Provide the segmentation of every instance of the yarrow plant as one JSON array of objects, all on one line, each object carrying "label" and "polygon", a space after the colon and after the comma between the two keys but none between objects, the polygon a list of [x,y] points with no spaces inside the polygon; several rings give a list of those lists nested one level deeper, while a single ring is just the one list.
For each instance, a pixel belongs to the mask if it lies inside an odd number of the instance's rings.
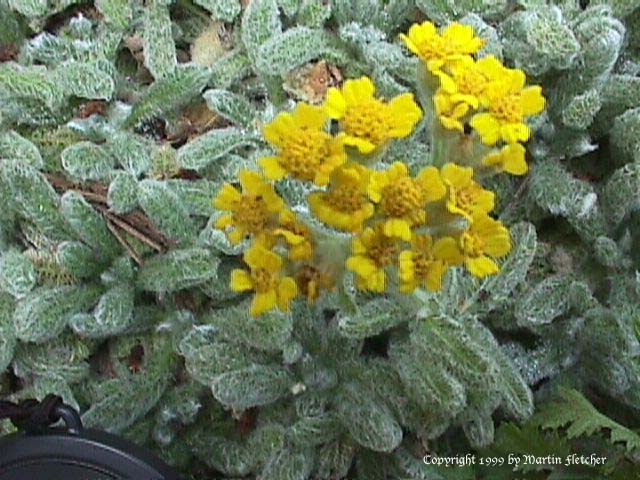
[{"label": "yarrow plant", "polygon": [[[225,231],[231,243],[248,245],[243,258],[249,269],[235,269],[231,275],[231,289],[237,292],[255,292],[251,315],[258,316],[275,308],[288,311],[293,300],[304,295],[312,303],[325,291],[341,286],[345,275],[354,274],[358,289],[379,294],[393,290],[409,295],[421,287],[431,292],[438,292],[449,269],[464,266],[474,277],[483,278],[500,273],[498,261],[512,250],[508,227],[490,216],[495,206],[495,193],[482,187],[481,180],[498,173],[525,175],[528,169],[523,145],[532,136],[526,119],[545,110],[545,99],[539,86],[527,86],[525,72],[509,68],[492,55],[476,58],[486,42],[475,36],[472,27],[454,23],[440,32],[432,22],[413,25],[401,39],[422,60],[418,77],[420,106],[411,92],[387,100],[380,97],[370,77],[346,80],[341,88],[330,88],[321,107],[300,102],[292,112],[282,112],[262,130],[275,155],[259,159],[260,172],[244,170],[239,173],[240,190],[226,183],[214,201],[215,208],[224,212],[215,226]],[[390,143],[411,137],[422,121],[431,134],[431,153],[414,175],[406,162],[384,162]],[[294,211],[277,191],[282,180],[301,182],[311,189],[305,208]]]}]

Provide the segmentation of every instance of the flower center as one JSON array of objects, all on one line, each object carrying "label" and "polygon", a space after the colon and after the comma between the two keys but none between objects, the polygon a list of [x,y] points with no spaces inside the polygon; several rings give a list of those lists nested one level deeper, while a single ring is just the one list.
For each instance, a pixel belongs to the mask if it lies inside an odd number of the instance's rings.
[{"label": "flower center", "polygon": [[386,106],[380,101],[376,99],[370,99],[370,100],[350,106],[345,114],[344,123],[344,128],[347,133],[352,136],[365,139],[376,145],[379,145],[388,139],[388,124],[386,112]]},{"label": "flower center", "polygon": [[328,133],[303,129],[299,129],[298,135],[293,135],[291,139],[281,153],[281,157],[284,168],[294,176],[303,180],[310,181],[314,179],[318,168],[329,155],[328,143],[331,138]]},{"label": "flower center", "polygon": [[434,261],[436,260],[429,254],[423,253],[414,254],[414,259],[413,257],[414,265],[415,275],[421,278],[423,278],[427,276]]},{"label": "flower center", "polygon": [[460,245],[462,250],[466,256],[471,257],[478,257],[484,254],[485,243],[482,239],[467,232],[462,234],[460,241]]},{"label": "flower center", "polygon": [[394,183],[387,186],[383,189],[383,196],[382,209],[387,216],[396,217],[403,217],[416,210],[422,207],[424,200],[423,194],[413,179],[405,177],[398,180]]},{"label": "flower center", "polygon": [[483,91],[487,82],[487,78],[482,74],[469,69],[464,71],[457,79],[458,88],[461,93],[475,96],[479,96]]},{"label": "flower center", "polygon": [[475,196],[470,189],[466,188],[458,191],[453,190],[453,194],[458,205],[463,210],[471,208],[474,204]]},{"label": "flower center", "polygon": [[250,195],[244,196],[239,206],[240,207],[234,214],[234,222],[241,225],[251,234],[257,234],[264,231],[270,218],[270,214],[262,196]]},{"label": "flower center", "polygon": [[376,263],[378,267],[385,267],[394,264],[396,258],[398,254],[398,246],[396,242],[386,237],[382,234],[376,236],[375,242],[367,247],[367,255]]},{"label": "flower center", "polygon": [[521,107],[520,106],[520,94],[511,94],[495,100],[491,107],[494,116],[503,121],[510,123],[517,123],[521,122],[523,116]]},{"label": "flower center", "polygon": [[272,291],[277,289],[278,283],[278,276],[274,274],[274,273],[262,268],[252,271],[252,276],[254,283],[256,292],[261,293]]},{"label": "flower center", "polygon": [[345,183],[334,186],[326,197],[326,202],[337,210],[349,213],[354,213],[361,209],[367,201],[366,195],[362,192],[360,187],[353,184]]}]

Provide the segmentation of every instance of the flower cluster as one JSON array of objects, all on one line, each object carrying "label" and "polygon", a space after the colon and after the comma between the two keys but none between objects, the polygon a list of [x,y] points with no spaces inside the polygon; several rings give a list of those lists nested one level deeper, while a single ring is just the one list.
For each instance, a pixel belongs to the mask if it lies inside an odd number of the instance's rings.
[{"label": "flower cluster", "polygon": [[439,79],[439,88],[433,98],[437,116],[445,128],[462,132],[466,123],[475,130],[485,145],[503,147],[487,154],[483,160],[484,165],[515,175],[524,175],[527,171],[525,149],[521,143],[529,140],[531,132],[526,123],[527,117],[541,113],[545,107],[545,101],[540,86],[526,86],[526,76],[523,71],[506,67],[494,56],[488,55],[478,59],[474,58],[486,43],[475,36],[472,27],[454,23],[439,33],[431,21],[411,26],[408,35],[402,37],[408,48],[423,60],[429,72]]},{"label": "flower cluster", "polygon": [[[490,216],[495,204],[495,194],[481,186],[473,168],[457,158],[428,158],[414,174],[404,162],[386,163],[383,156],[389,143],[413,135],[424,113],[410,92],[385,101],[369,77],[347,80],[340,88],[330,88],[322,107],[301,103],[291,112],[282,112],[264,128],[264,137],[275,153],[258,161],[261,172],[244,170],[239,175],[240,189],[226,183],[214,201],[215,208],[223,212],[216,225],[235,244],[250,242],[243,258],[248,268],[232,271],[231,288],[239,292],[255,291],[251,314],[257,316],[276,307],[286,312],[292,300],[301,295],[314,302],[324,291],[336,289],[346,271],[354,274],[359,289],[379,293],[393,290],[408,294],[421,287],[433,292],[440,290],[448,269],[461,266],[480,279],[500,271],[496,259],[506,256],[511,248],[509,229]],[[486,156],[483,162],[498,171],[523,174],[524,148],[520,143],[530,138],[524,117],[540,111],[545,106],[538,87],[524,88],[524,73],[506,68],[491,56],[476,61],[472,57],[484,44],[469,27],[453,24],[440,35],[432,24],[414,25],[403,38],[411,51],[417,54],[441,85],[432,97],[440,121],[445,128],[464,133],[463,122],[469,121],[478,134],[477,141],[492,146],[503,140],[507,146]],[[278,193],[278,182],[287,179],[306,183],[308,209],[294,214]]]}]

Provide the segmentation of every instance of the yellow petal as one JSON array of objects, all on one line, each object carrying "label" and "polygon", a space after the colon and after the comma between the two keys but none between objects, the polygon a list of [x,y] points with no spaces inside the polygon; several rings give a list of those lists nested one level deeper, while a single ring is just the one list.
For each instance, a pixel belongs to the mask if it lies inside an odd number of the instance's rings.
[{"label": "yellow petal", "polygon": [[457,190],[460,190],[467,187],[472,182],[473,174],[473,169],[470,167],[462,167],[453,163],[447,163],[442,168],[441,176],[444,182],[452,186]]},{"label": "yellow petal", "polygon": [[304,127],[311,130],[316,130],[323,129],[327,120],[327,116],[326,111],[319,107],[313,106],[306,103],[299,103],[296,107],[293,115],[296,122],[300,127]]},{"label": "yellow petal", "polygon": [[434,257],[447,263],[454,266],[462,265],[463,258],[456,241],[450,237],[446,237],[436,241],[433,247],[433,251]]},{"label": "yellow petal", "polygon": [[428,268],[425,284],[428,290],[432,292],[436,292],[441,290],[442,286],[443,278],[447,270],[446,266],[443,262],[439,261],[435,261],[430,264],[429,270]]},{"label": "yellow petal", "polygon": [[504,141],[508,143],[526,142],[530,136],[530,130],[528,126],[522,123],[514,123],[501,126],[501,135]]},{"label": "yellow petal", "polygon": [[542,94],[542,88],[539,86],[531,86],[523,90],[521,94],[521,105],[524,116],[529,116],[538,114],[544,110],[546,104],[546,100]]},{"label": "yellow petal", "polygon": [[242,194],[235,188],[231,184],[225,183],[222,188],[218,195],[214,200],[213,204],[216,209],[223,210],[231,211],[236,209],[238,204],[242,199]]},{"label": "yellow petal", "polygon": [[298,291],[296,283],[294,279],[290,277],[284,277],[280,282],[278,286],[278,307],[283,311],[289,311],[291,301],[297,297]]},{"label": "yellow petal", "polygon": [[519,144],[511,144],[503,149],[503,167],[504,171],[513,175],[523,175],[527,173],[528,167],[525,157],[525,148]]},{"label": "yellow petal", "polygon": [[360,276],[364,278],[368,278],[375,274],[378,269],[372,260],[366,257],[360,255],[356,255],[348,258],[346,264],[347,268],[351,271],[355,272]]},{"label": "yellow petal", "polygon": [[440,79],[440,86],[444,92],[451,94],[457,93],[457,87],[453,79],[447,74],[443,72],[436,72],[436,76]]},{"label": "yellow petal", "polygon": [[279,161],[279,157],[265,157],[258,160],[258,162],[264,173],[267,179],[276,181],[284,179],[287,175],[287,171],[280,165]]},{"label": "yellow petal", "polygon": [[473,258],[465,258],[465,264],[470,273],[475,276],[479,278],[484,278],[488,276],[493,275],[499,272],[499,268],[497,264],[491,259],[485,256]]},{"label": "yellow petal", "polygon": [[446,128],[450,130],[454,130],[462,132],[464,132],[464,127],[462,123],[458,120],[446,116],[440,115],[439,119],[442,125]]},{"label": "yellow petal", "polygon": [[399,256],[399,273],[400,279],[404,282],[410,282],[414,279],[415,269],[413,258],[413,252],[408,250],[401,252]]},{"label": "yellow petal", "polygon": [[473,116],[469,124],[478,132],[484,144],[491,146],[495,145],[501,137],[500,124],[490,113],[481,113]]},{"label": "yellow petal", "polygon": [[224,215],[217,220],[215,226],[218,230],[219,229],[223,230],[233,225],[234,223],[233,216],[231,215]]},{"label": "yellow petal", "polygon": [[344,135],[344,144],[350,146],[357,148],[361,153],[366,154],[370,154],[376,149],[376,145],[367,140],[356,137],[349,135]]},{"label": "yellow petal", "polygon": [[403,138],[411,134],[416,125],[419,123],[423,115],[421,110],[415,100],[412,94],[408,93],[397,96],[389,102],[387,107],[393,120],[392,126],[390,130],[390,135],[395,138]]},{"label": "yellow petal", "polygon": [[282,235],[285,239],[290,245],[299,245],[305,241],[305,237],[301,235],[298,235],[292,232],[285,229],[274,229],[274,233],[278,235]]},{"label": "yellow petal", "polygon": [[410,226],[408,222],[402,219],[393,218],[387,220],[384,225],[384,234],[388,237],[395,238],[399,238],[406,241],[410,241],[412,235]]},{"label": "yellow petal", "polygon": [[427,202],[433,202],[442,199],[446,193],[446,187],[437,168],[432,166],[425,167],[417,176],[416,179],[421,186]]},{"label": "yellow petal", "polygon": [[358,79],[347,80],[343,87],[343,93],[347,104],[357,104],[370,99],[374,97],[375,91],[375,87],[370,78],[364,76]]},{"label": "yellow petal", "polygon": [[230,287],[233,291],[238,292],[243,292],[253,290],[254,286],[253,280],[251,276],[247,271],[240,269],[234,269],[231,273]]},{"label": "yellow petal", "polygon": [[277,304],[277,295],[275,289],[270,291],[256,294],[253,299],[252,303],[251,312],[252,316],[257,317],[275,308]]},{"label": "yellow petal", "polygon": [[265,183],[259,173],[254,171],[246,170],[241,170],[239,174],[240,182],[243,188],[243,192],[255,195],[262,193],[263,187]]},{"label": "yellow petal", "polygon": [[325,104],[325,108],[330,118],[338,120],[343,118],[345,114],[347,106],[345,99],[340,90],[332,87],[328,90]]}]

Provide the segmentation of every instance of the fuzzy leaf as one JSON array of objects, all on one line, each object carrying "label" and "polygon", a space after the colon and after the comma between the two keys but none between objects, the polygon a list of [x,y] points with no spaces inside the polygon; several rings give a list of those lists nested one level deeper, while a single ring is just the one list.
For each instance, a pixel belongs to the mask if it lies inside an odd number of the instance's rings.
[{"label": "fuzzy leaf", "polygon": [[232,22],[239,14],[241,10],[240,0],[194,0],[195,3],[201,6],[210,12],[214,20],[218,20],[226,22]]},{"label": "fuzzy leaf", "polygon": [[0,133],[0,154],[2,158],[19,160],[37,169],[43,168],[44,164],[42,157],[37,147],[31,142],[14,131]]},{"label": "fuzzy leaf", "polygon": [[13,318],[17,336],[21,341],[41,343],[56,338],[65,328],[69,319],[75,314],[85,311],[93,306],[98,299],[100,291],[97,287],[90,285],[84,286],[65,286],[49,288],[43,287],[36,289],[18,302]]},{"label": "fuzzy leaf", "polygon": [[178,162],[185,168],[197,170],[202,170],[231,151],[242,146],[248,145],[255,141],[255,137],[238,129],[230,127],[231,128],[215,129],[203,135],[181,147],[178,151]]},{"label": "fuzzy leaf", "polygon": [[105,149],[100,146],[90,142],[79,142],[66,148],[61,154],[62,165],[71,176],[83,180],[102,180],[108,177],[115,165],[114,159]]},{"label": "fuzzy leaf", "polygon": [[144,52],[144,63],[153,76],[157,80],[166,77],[174,72],[177,64],[176,51],[175,45],[172,34],[172,24],[169,12],[168,7],[158,2],[153,2],[148,5],[143,16],[143,28],[142,33]]},{"label": "fuzzy leaf", "polygon": [[141,269],[138,276],[138,286],[145,290],[160,293],[171,292],[192,287],[216,279],[219,259],[215,257],[207,250],[195,248],[193,249],[175,250],[163,255],[158,255],[147,261]]},{"label": "fuzzy leaf", "polygon": [[222,374],[213,381],[212,390],[214,397],[225,406],[240,410],[270,404],[287,394],[289,388],[292,383],[292,379],[288,371],[280,367],[261,365],[254,365],[247,368],[233,371]]},{"label": "fuzzy leaf", "polygon": [[208,107],[220,115],[224,118],[241,127],[248,128],[252,128],[256,119],[256,112],[251,103],[241,96],[226,90],[213,89],[206,91],[203,95]]}]

